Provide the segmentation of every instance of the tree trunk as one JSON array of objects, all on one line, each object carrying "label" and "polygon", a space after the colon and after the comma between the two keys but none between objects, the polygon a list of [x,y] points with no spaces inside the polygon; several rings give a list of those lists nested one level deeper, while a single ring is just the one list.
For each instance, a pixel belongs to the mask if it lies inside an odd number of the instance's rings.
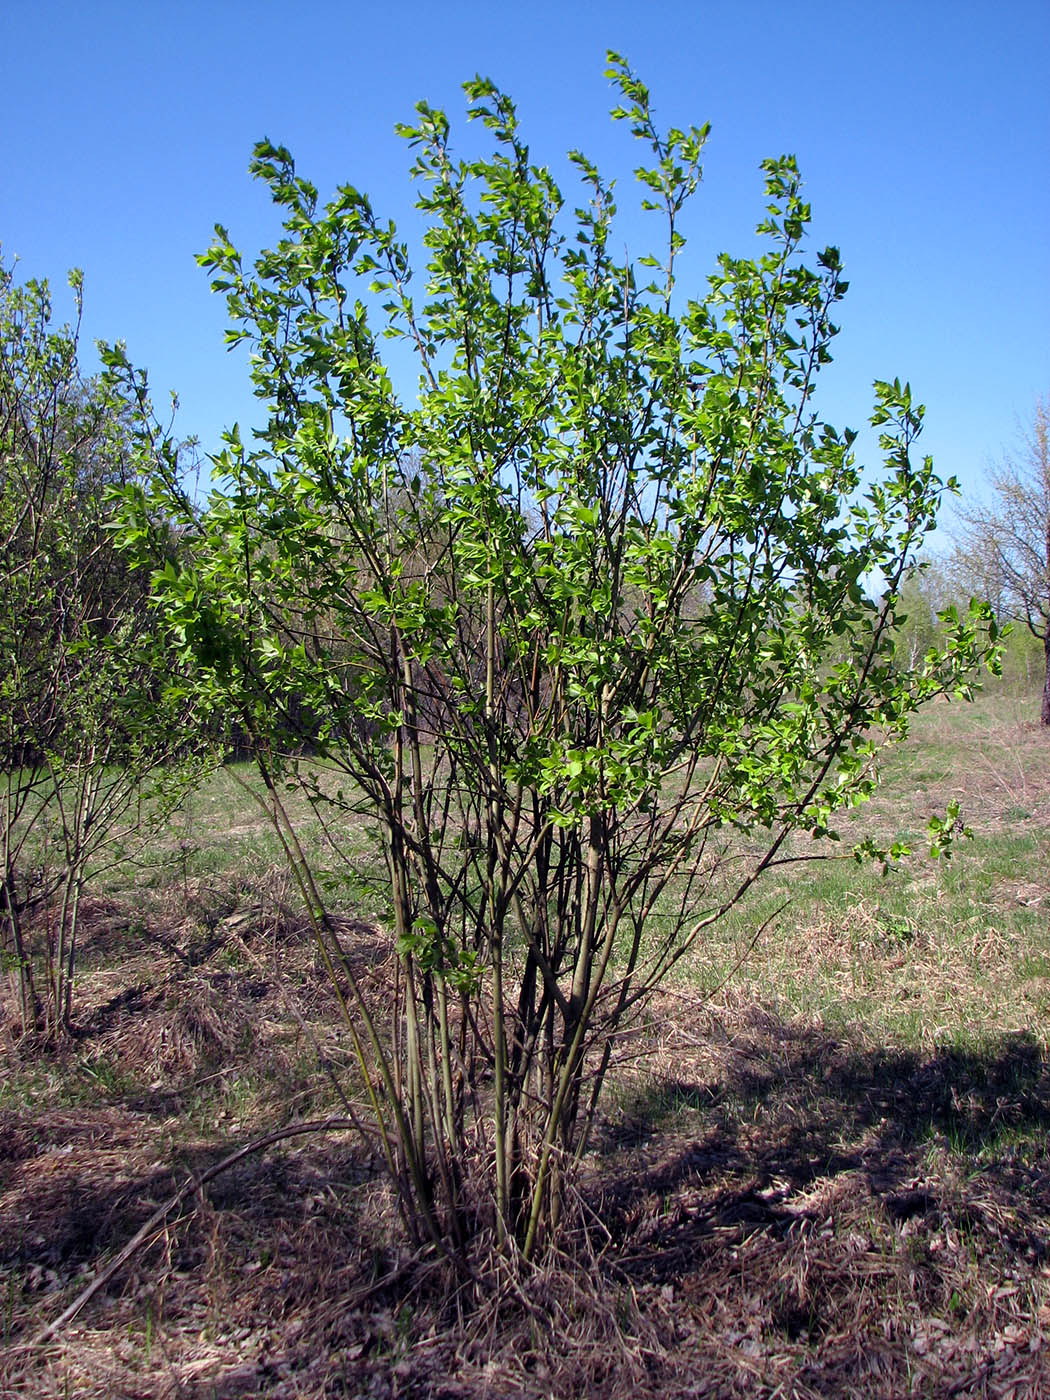
[{"label": "tree trunk", "polygon": [[1048,622],[1044,635],[1044,649],[1046,664],[1044,683],[1042,696],[1041,719],[1042,726],[1050,727],[1050,622]]}]

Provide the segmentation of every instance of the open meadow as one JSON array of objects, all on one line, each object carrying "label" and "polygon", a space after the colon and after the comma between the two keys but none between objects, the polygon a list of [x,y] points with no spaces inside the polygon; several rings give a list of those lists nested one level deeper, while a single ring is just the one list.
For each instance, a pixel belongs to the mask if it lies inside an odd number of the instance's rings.
[{"label": "open meadow", "polygon": [[[933,704],[887,763],[878,795],[851,819],[860,834],[911,832],[914,854],[886,874],[848,859],[780,865],[719,925],[620,1040],[609,1091],[579,1186],[582,1238],[559,1258],[467,1310],[432,1262],[405,1247],[377,1153],[346,1125],[345,1097],[360,1093],[336,999],[270,829],[237,782],[249,771],[217,770],[174,819],[165,839],[91,895],[84,910],[72,1043],[59,1053],[8,1036],[0,1053],[0,1396],[180,1397],[474,1396],[1037,1397],[1050,1390],[1050,734],[1037,725],[1037,703],[994,686],[974,704]],[[388,997],[396,959],[384,928],[383,879],[364,828],[338,833],[360,860],[341,863],[329,899],[356,973],[378,1006]],[[949,862],[929,858],[922,839],[928,818],[955,798],[974,834]],[[49,1336],[39,1334],[105,1272],[103,1286]],[[300,836],[323,857],[325,838],[303,810]],[[235,1150],[271,1133],[275,1139],[201,1180]],[[330,1120],[329,1130],[281,1138],[287,1124]],[[134,1252],[121,1252],[152,1219]]]}]

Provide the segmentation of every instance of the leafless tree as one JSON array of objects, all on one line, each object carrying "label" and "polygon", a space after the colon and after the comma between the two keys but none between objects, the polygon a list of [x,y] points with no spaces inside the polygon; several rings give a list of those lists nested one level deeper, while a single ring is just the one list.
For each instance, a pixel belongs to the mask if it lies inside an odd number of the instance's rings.
[{"label": "leafless tree", "polygon": [[1022,429],[1016,448],[989,472],[991,499],[960,511],[965,526],[959,540],[960,553],[972,577],[986,579],[989,598],[1003,620],[1012,620],[1028,628],[1043,644],[1046,665],[1041,706],[1041,724],[1050,727],[1050,395],[1037,400],[1031,422]]}]

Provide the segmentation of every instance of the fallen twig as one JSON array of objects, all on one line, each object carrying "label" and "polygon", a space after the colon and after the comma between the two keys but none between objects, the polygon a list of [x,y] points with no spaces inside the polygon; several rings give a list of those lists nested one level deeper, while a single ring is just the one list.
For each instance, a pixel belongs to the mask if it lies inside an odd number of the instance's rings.
[{"label": "fallen twig", "polygon": [[46,1326],[22,1349],[32,1350],[48,1341],[82,1309],[137,1251],[169,1214],[189,1196],[223,1172],[254,1153],[291,1138],[312,1133],[355,1130],[356,1123],[350,1118],[330,1118],[293,1124],[256,1138],[234,1151],[198,1176],[193,1177],[150,1216],[112,1261],[94,1278],[59,1316]]}]

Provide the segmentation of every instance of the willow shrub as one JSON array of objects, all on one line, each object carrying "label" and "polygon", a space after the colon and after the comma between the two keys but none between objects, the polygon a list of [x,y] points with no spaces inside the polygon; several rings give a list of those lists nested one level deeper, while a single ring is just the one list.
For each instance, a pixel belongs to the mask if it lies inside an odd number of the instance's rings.
[{"label": "willow shrub", "polygon": [[113,546],[107,491],[126,483],[132,468],[134,403],[80,369],[81,274],[69,276],[77,315],[72,325],[57,323],[47,282],[16,280],[14,268],[0,260],[0,975],[0,1022],[7,999],[14,1033],[56,1039],[71,1031],[82,895],[91,882],[131,857],[157,833],[194,781],[198,771],[185,708],[168,708],[161,695],[175,659],[160,641],[144,580],[133,573]]},{"label": "willow shrub", "polygon": [[[707,128],[658,130],[646,90],[619,56],[609,55],[618,108],[644,153],[643,204],[663,221],[661,254],[618,262],[613,187],[580,152],[569,156],[587,193],[572,213],[549,170],[531,162],[511,101],[486,80],[465,83],[468,117],[489,131],[490,155],[457,159],[446,114],[421,103],[406,137],[426,228],[424,277],[414,280],[408,244],[348,185],[324,206],[283,148],[258,144],[252,169],[284,213],[283,237],[248,268],[222,227],[202,262],[228,300],[231,342],[247,342],[267,425],[248,442],[229,431],[208,509],[196,513],[163,471],[125,497],[123,544],[146,558],[158,518],[182,520],[185,554],[155,571],[154,590],[193,674],[196,698],[250,737],[265,780],[268,804],[346,999],[346,1020],[408,1227],[465,1264],[480,1246],[537,1259],[565,1226],[572,1172],[587,1147],[615,1039],[678,960],[701,951],[704,933],[771,866],[793,858],[792,832],[834,841],[836,817],[872,793],[877,747],[903,738],[918,705],[966,686],[981,653],[973,618],[955,622],[942,651],[903,672],[891,653],[899,588],[948,487],[912,449],[923,416],[906,385],[877,383],[875,415],[886,463],[866,487],[850,446],[813,408],[814,387],[836,329],[831,316],[846,287],[834,247],[804,260],[808,212],[792,157],[765,161],[764,252],[756,260],[721,256],[700,297],[681,290],[681,211],[698,188]],[[336,838],[341,816],[367,813],[382,843],[398,972],[380,1018],[341,952],[335,923],[281,796],[289,783],[311,795]],[[415,355],[418,389],[402,394],[384,365],[375,323]],[[951,815],[936,823],[935,842],[951,840]],[[325,765],[350,781],[310,779]]]}]

